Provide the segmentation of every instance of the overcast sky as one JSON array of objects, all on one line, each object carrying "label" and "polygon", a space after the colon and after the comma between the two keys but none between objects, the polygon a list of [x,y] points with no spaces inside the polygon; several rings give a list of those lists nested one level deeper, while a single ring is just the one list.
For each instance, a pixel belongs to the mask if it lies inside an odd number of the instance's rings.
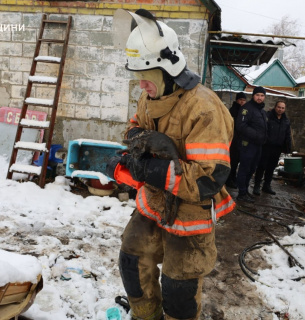
[{"label": "overcast sky", "polygon": [[301,32],[300,36],[305,37],[305,22],[304,18],[305,10],[305,0],[227,0],[215,0],[222,10],[221,16],[222,22],[222,30],[227,31],[240,31],[250,33],[260,33],[269,26],[280,21],[283,16],[287,15],[292,19],[298,20]]}]

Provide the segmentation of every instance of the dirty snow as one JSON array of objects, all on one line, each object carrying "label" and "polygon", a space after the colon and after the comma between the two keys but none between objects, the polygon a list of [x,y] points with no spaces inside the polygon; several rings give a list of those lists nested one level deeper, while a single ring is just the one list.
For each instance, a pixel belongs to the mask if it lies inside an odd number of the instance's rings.
[{"label": "dirty snow", "polygon": [[[116,198],[91,196],[85,198],[70,192],[69,180],[59,176],[54,183],[48,183],[43,190],[32,182],[21,183],[5,179],[9,159],[0,155],[0,224],[1,242],[0,249],[22,254],[29,253],[37,257],[42,269],[44,288],[36,297],[35,302],[25,315],[36,320],[67,320],[72,318],[78,320],[90,319],[99,320],[105,319],[106,308],[117,306],[114,301],[116,295],[126,295],[120,277],[117,263],[122,233],[135,206],[135,201],[121,202]],[[305,318],[305,309],[304,302],[305,290],[304,279],[295,282],[291,279],[305,277],[305,271],[298,267],[289,268],[286,255],[276,244],[260,249],[265,259],[272,265],[272,269],[260,270],[259,281],[255,283],[259,294],[274,311],[288,311],[290,320],[300,320]],[[295,227],[295,233],[280,240],[284,244],[294,244],[288,249],[305,267],[305,228]],[[124,320],[130,319],[122,307],[118,306]],[[6,282],[1,272],[0,283]],[[278,319],[274,313],[274,320]]]}]

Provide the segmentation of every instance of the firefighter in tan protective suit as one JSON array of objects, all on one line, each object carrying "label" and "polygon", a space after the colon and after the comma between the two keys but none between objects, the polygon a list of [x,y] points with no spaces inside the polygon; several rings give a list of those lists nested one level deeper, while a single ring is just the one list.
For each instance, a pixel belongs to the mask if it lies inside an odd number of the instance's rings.
[{"label": "firefighter in tan protective suit", "polygon": [[[179,160],[183,171],[181,175],[176,175],[174,161],[145,153],[140,157],[133,157],[133,153],[111,158],[107,166],[107,173],[119,183],[125,183],[138,188],[136,200],[137,207],[123,234],[119,263],[122,280],[129,299],[133,319],[157,320],[164,319],[199,319],[201,311],[201,295],[204,276],[211,272],[216,261],[215,230],[216,219],[232,211],[235,203],[223,186],[230,172],[229,146],[233,135],[233,119],[216,94],[199,83],[199,76],[187,69],[184,57],[180,50],[176,33],[165,24],[154,19],[148,11],[142,9],[134,13],[124,12],[132,17],[133,27],[126,44],[127,61],[126,68],[134,72],[140,81],[140,87],[144,89],[138,103],[137,112],[131,120],[126,135],[126,139],[141,139],[144,131],[148,145],[157,140],[162,148],[164,134],[168,136],[181,155]],[[165,219],[166,196],[168,192],[180,201],[172,221]],[[160,271],[157,264],[162,264],[161,288],[159,281]]]}]

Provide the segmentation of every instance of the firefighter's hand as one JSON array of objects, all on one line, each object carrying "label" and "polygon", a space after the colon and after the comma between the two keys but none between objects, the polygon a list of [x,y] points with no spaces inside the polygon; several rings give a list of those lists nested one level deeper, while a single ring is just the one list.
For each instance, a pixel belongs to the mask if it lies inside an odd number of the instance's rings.
[{"label": "firefighter's hand", "polygon": [[106,167],[106,175],[111,178],[114,179],[114,174],[116,167],[121,160],[121,157],[119,156],[112,156],[108,161]]},{"label": "firefighter's hand", "polygon": [[147,166],[150,159],[146,157],[141,157],[140,159],[134,158],[129,154],[126,154],[122,156],[120,163],[125,166],[129,171],[133,179],[140,182],[144,182],[145,180],[146,166]]}]

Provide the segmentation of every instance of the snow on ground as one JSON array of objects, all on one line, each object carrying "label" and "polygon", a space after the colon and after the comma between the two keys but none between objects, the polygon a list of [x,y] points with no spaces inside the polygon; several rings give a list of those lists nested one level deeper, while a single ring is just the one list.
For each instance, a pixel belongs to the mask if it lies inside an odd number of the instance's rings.
[{"label": "snow on ground", "polygon": [[[287,254],[276,244],[272,244],[271,246],[265,246],[260,250],[263,254],[264,258],[272,267],[272,269],[259,270],[259,277],[255,278],[260,282],[255,282],[258,292],[264,301],[268,303],[271,308],[273,307],[275,311],[280,311],[289,315],[286,319],[293,320],[301,320],[305,319],[305,307],[304,303],[305,291],[305,271],[298,266],[290,267]],[[287,236],[280,240],[280,244],[285,245],[285,247],[301,265],[305,267],[305,227],[295,227],[295,231],[291,236]]]},{"label": "snow on ground", "polygon": [[[32,182],[22,183],[11,180],[5,180],[8,165],[7,158],[0,156],[0,226],[1,242],[0,249],[12,251],[19,253],[31,253],[36,256],[41,264],[44,283],[44,288],[37,296],[33,305],[24,315],[36,320],[97,319],[105,319],[105,312],[107,308],[117,306],[121,309],[122,319],[130,319],[122,307],[115,304],[114,299],[117,295],[125,295],[119,274],[117,262],[120,245],[120,237],[126,225],[135,206],[135,201],[121,202],[116,198],[91,196],[86,198],[73,194],[69,191],[70,187],[59,178],[59,184],[55,183],[47,184],[43,190]],[[92,278],[86,278],[77,272],[93,273]],[[60,280],[63,275],[72,280]]]},{"label": "snow on ground", "polygon": [[[43,290],[37,295],[35,302],[25,315],[36,320],[66,320],[72,318],[78,320],[90,319],[97,320],[105,319],[105,312],[107,308],[116,306],[120,308],[123,320],[129,320],[130,316],[126,314],[123,308],[115,304],[114,299],[117,295],[126,295],[120,277],[117,263],[122,233],[135,206],[135,201],[121,202],[117,198],[92,196],[85,198],[71,193],[68,179],[61,177],[54,182],[47,184],[43,190],[32,182],[21,183],[5,179],[8,165],[8,159],[0,155],[0,226],[1,242],[0,249],[22,254],[29,253],[37,257],[41,265],[44,282]],[[260,249],[266,259],[273,269],[260,270],[259,282],[255,282],[258,292],[274,311],[288,311],[290,320],[300,320],[305,318],[305,307],[303,302],[305,294],[304,278],[297,282],[290,279],[305,277],[305,271],[298,267],[289,268],[286,254],[275,245]],[[280,240],[284,243],[297,244],[287,249],[305,266],[305,228],[296,227],[293,235]]]}]

